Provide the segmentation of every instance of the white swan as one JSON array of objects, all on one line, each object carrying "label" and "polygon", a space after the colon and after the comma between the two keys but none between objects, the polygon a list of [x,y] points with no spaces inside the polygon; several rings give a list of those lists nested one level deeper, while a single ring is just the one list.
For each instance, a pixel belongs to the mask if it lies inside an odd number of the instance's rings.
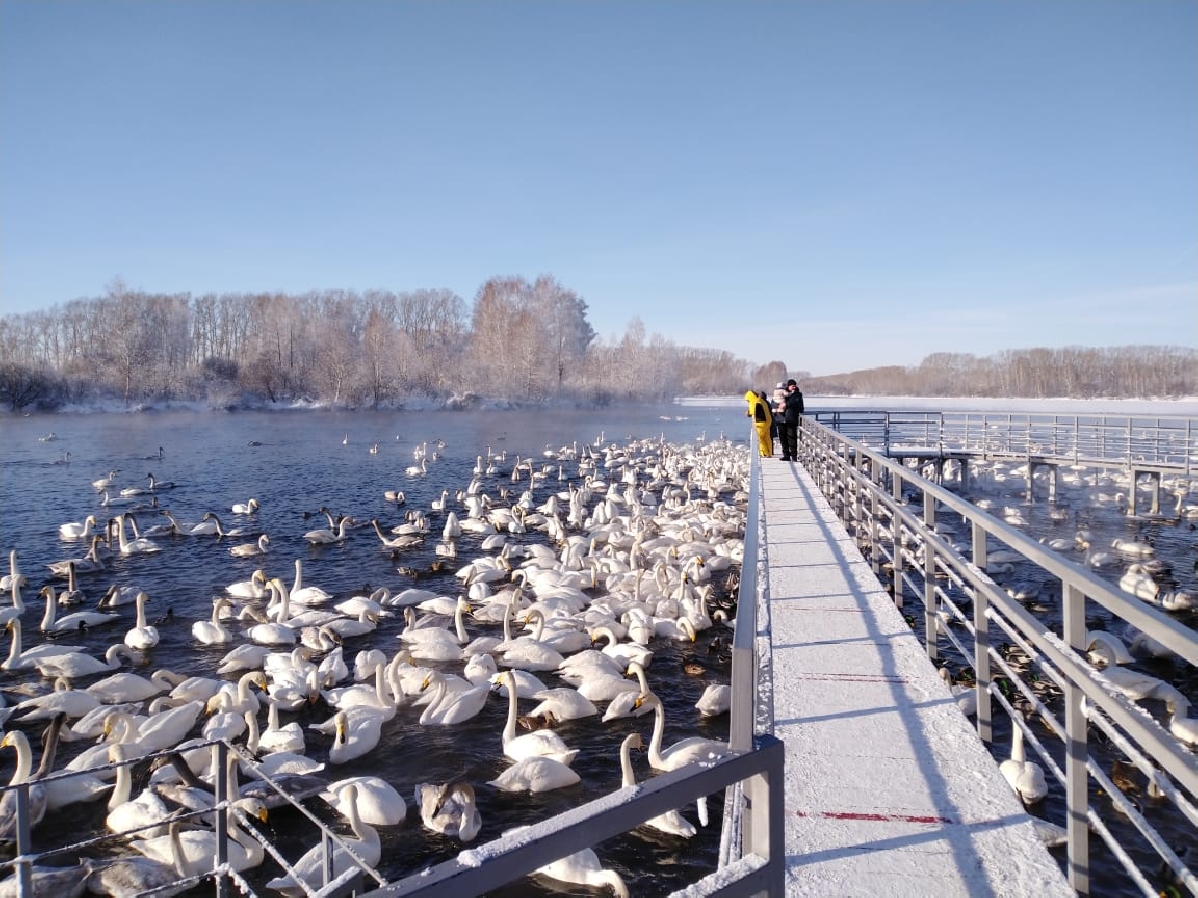
[{"label": "white swan", "polygon": [[[357,786],[351,783],[346,787],[344,807],[353,837],[342,835],[341,839],[357,859],[338,844],[334,845],[331,860],[331,875],[333,879],[362,862],[371,868],[377,865],[381,856],[381,842],[376,829],[361,820],[356,803]],[[293,873],[269,880],[265,886],[290,896],[301,896],[321,888],[326,881],[325,845],[316,844],[292,865]]]},{"label": "white swan", "polygon": [[[697,830],[676,808],[645,821],[644,825],[668,834],[689,838],[695,835]],[[635,786],[636,782],[631,760],[631,749],[644,749],[641,734],[633,732],[622,741],[620,749],[620,760],[622,779],[621,784],[623,788]]]},{"label": "white swan", "polygon": [[175,885],[180,881],[198,874],[199,870],[185,859],[180,838],[183,822],[175,820],[169,824],[167,837],[171,840],[172,859],[169,863],[138,855],[133,855],[87,862],[92,866],[87,886],[91,891],[109,895],[131,896],[152,893],[157,896],[167,896],[177,894],[187,887]]},{"label": "white swan", "polygon": [[11,634],[10,651],[4,662],[0,663],[0,670],[19,670],[34,667],[37,660],[84,651],[84,647],[76,645],[62,645],[51,642],[43,643],[27,650],[23,649],[22,634],[22,624],[19,617],[13,617],[6,622],[5,626]]},{"label": "white swan", "polygon": [[[689,765],[717,760],[730,753],[729,744],[696,736],[681,740],[662,750],[665,721],[665,710],[660,698],[652,691],[641,696],[641,702],[653,704],[655,714],[655,723],[648,751],[650,765],[655,769],[663,771],[677,770]],[[706,825],[707,819],[706,796],[697,800],[700,824]]]},{"label": "white swan", "polygon": [[1087,657],[1094,663],[1102,662],[1099,672],[1100,677],[1109,682],[1115,689],[1134,701],[1149,699],[1162,699],[1167,700],[1172,697],[1175,691],[1174,687],[1159,678],[1120,666],[1116,662],[1116,652],[1108,641],[1092,641]]},{"label": "white swan", "polygon": [[92,486],[98,491],[102,491],[113,487],[117,481],[118,470],[114,469],[110,470],[107,477],[103,477],[92,482]]},{"label": "white swan", "polygon": [[394,826],[403,822],[406,815],[406,805],[401,795],[390,783],[376,776],[365,775],[346,778],[332,783],[319,795],[332,807],[344,816],[348,816],[346,805],[350,799],[349,787],[353,786],[356,791],[353,797],[360,819],[371,826]]},{"label": "white swan", "polygon": [[116,529],[120,551],[121,555],[142,554],[152,554],[162,551],[162,546],[148,539],[137,539],[131,540],[127,539],[124,526],[126,515],[119,515],[116,519],[118,523]]},{"label": "white swan", "polygon": [[234,557],[241,558],[247,558],[267,554],[270,542],[268,535],[264,534],[255,542],[241,544],[230,547],[229,554]]},{"label": "white swan", "polygon": [[130,761],[134,759],[125,744],[117,743],[109,747],[109,760],[117,766],[115,785],[108,804],[107,827],[117,835],[134,835],[141,838],[152,838],[168,834],[167,825],[172,812],[158,794],[148,787],[135,798],[132,794],[132,774]]},{"label": "white swan", "polygon": [[259,750],[265,754],[284,752],[303,754],[307,749],[302,728],[298,722],[293,721],[285,725],[280,725],[279,714],[279,703],[271,698],[268,703],[268,720],[266,729],[259,733],[257,741]]},{"label": "white swan", "polygon": [[237,514],[253,514],[260,506],[256,498],[250,498],[247,503],[236,503],[231,506],[232,513]]},{"label": "white swan", "polygon": [[627,676],[635,676],[638,682],[638,686],[632,690],[620,692],[613,697],[608,705],[602,718],[603,722],[607,722],[613,719],[643,716],[653,710],[652,704],[639,702],[640,696],[650,691],[647,682],[644,669],[640,664],[634,662],[628,665]]},{"label": "white swan", "polygon": [[414,802],[419,810],[423,825],[432,831],[453,836],[465,843],[473,840],[481,827],[481,816],[477,808],[474,789],[468,782],[453,782],[444,784],[419,783],[414,786]]},{"label": "white swan", "polygon": [[221,597],[214,600],[211,621],[195,621],[192,626],[192,635],[199,642],[206,645],[221,645],[230,643],[233,638],[232,634],[222,621],[221,616],[224,609],[232,606],[232,602],[227,598]]},{"label": "white swan", "polygon": [[421,458],[419,465],[408,466],[405,470],[406,476],[419,476],[427,473],[428,467],[426,458]]},{"label": "white swan", "polygon": [[133,673],[120,671],[86,686],[86,691],[97,697],[101,703],[108,705],[112,704],[138,702],[144,701],[166,692],[174,685],[172,679],[175,675],[169,670],[161,669],[152,673],[149,678]]},{"label": "white swan", "polygon": [[568,766],[551,758],[539,756],[532,756],[516,762],[489,784],[504,791],[524,791],[541,792],[569,786],[581,781],[579,775]]},{"label": "white swan", "polygon": [[354,518],[346,517],[341,519],[336,532],[328,529],[319,529],[310,531],[304,534],[303,539],[311,545],[328,544],[342,542],[347,538],[349,529],[354,525]]},{"label": "white swan", "polygon": [[157,645],[161,637],[157,627],[146,622],[145,604],[149,596],[143,591],[138,594],[136,600],[136,625],[125,633],[124,643],[132,649],[144,651]]},{"label": "white swan", "polygon": [[317,586],[304,586],[302,576],[302,560],[298,558],[295,561],[295,579],[292,587],[288,594],[290,600],[299,604],[307,605],[320,604],[326,602],[331,598],[331,594]]},{"label": "white swan", "polygon": [[548,757],[568,765],[577,757],[578,750],[571,750],[556,733],[549,729],[540,729],[516,736],[516,721],[518,714],[518,697],[513,674],[509,671],[499,675],[508,680],[509,708],[505,726],[502,733],[503,754],[515,762],[527,757],[538,756]]},{"label": "white swan", "polygon": [[1189,700],[1179,691],[1166,701],[1168,716],[1168,725],[1170,732],[1191,747],[1198,746],[1198,719],[1188,718]]},{"label": "white swan", "polygon": [[64,523],[59,526],[59,535],[61,539],[66,540],[84,539],[90,537],[92,532],[92,528],[97,526],[97,521],[94,515],[89,515],[81,522],[72,522]]},{"label": "white swan", "polygon": [[69,679],[116,670],[120,665],[122,657],[133,663],[140,663],[140,657],[122,643],[109,646],[103,661],[81,651],[35,658],[33,664],[44,677],[64,677]]},{"label": "white swan", "polygon": [[1000,763],[1000,771],[1009,784],[1025,805],[1036,803],[1047,795],[1048,789],[1043,770],[1038,763],[1026,760],[1024,748],[1022,727],[1012,721],[1012,740],[1010,757]]},{"label": "white swan", "polygon": [[[33,777],[32,752],[27,738],[21,730],[8,731],[0,742],[0,748],[10,747],[15,749],[17,754],[17,763],[8,785],[14,786],[31,781]],[[16,838],[17,810],[17,791],[10,789],[0,795],[0,844],[15,842]],[[47,802],[46,790],[42,784],[33,783],[28,790],[28,821],[31,828],[40,823],[45,815]]]},{"label": "white swan", "polygon": [[732,697],[731,686],[724,684],[709,684],[695,706],[702,716],[717,716],[730,710]]},{"label": "white swan", "polygon": [[420,725],[454,725],[473,718],[479,714],[484,706],[490,691],[489,685],[473,686],[457,691],[450,691],[447,686],[447,677],[439,672],[433,671],[425,678],[424,689],[433,684],[432,699],[420,717]]},{"label": "white swan", "polygon": [[968,717],[976,715],[977,710],[977,698],[975,689],[954,683],[951,673],[947,667],[941,667],[939,673],[941,678],[949,690],[957,705],[964,715]]},{"label": "white swan", "polygon": [[32,722],[40,720],[48,720],[62,713],[70,720],[82,717],[100,705],[100,699],[86,690],[72,690],[69,679],[60,676],[54,680],[54,691],[49,693],[22,701],[13,708],[15,712],[21,713],[21,722]]},{"label": "white swan", "polygon": [[235,582],[226,586],[225,590],[229,595],[237,598],[254,599],[266,598],[269,593],[266,574],[263,569],[256,569],[249,580]]},{"label": "white swan", "polygon": [[[537,868],[534,873],[560,882],[598,888],[610,888],[618,898],[629,898],[630,894],[626,884],[616,871],[603,867],[593,849],[585,848],[579,851]],[[528,827],[518,827],[504,834],[513,835]]]},{"label": "white swan", "polygon": [[382,717],[368,713],[356,714],[352,717],[344,711],[338,711],[334,718],[335,724],[335,741],[329,752],[329,763],[339,764],[359,758],[373,750],[378,743],[381,736]]},{"label": "white swan", "polygon": [[528,714],[532,717],[543,717],[550,714],[558,721],[565,721],[587,717],[598,713],[596,705],[572,688],[560,687],[539,691],[532,696],[540,701]]},{"label": "white swan", "polygon": [[[145,856],[166,863],[172,863],[176,851],[189,867],[207,869],[216,856],[217,846],[217,835],[211,830],[180,832],[175,840],[178,845],[172,845],[172,835],[133,841],[131,846]],[[260,865],[264,859],[265,852],[260,842],[241,828],[235,814],[230,814],[226,831],[229,837],[227,844],[229,866],[237,872]],[[241,799],[243,806],[251,815],[264,822],[268,819],[266,807],[258,799]]]},{"label": "white swan", "polygon": [[120,620],[120,615],[97,612],[75,612],[58,618],[59,600],[53,585],[45,585],[38,594],[46,600],[46,606],[40,628],[45,633],[61,633],[114,623]]}]

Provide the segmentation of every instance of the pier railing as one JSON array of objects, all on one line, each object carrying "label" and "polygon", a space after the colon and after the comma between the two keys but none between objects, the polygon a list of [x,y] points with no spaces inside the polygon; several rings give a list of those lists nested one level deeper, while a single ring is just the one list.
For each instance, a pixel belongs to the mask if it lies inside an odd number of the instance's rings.
[{"label": "pier railing", "polygon": [[962,453],[984,457],[1051,458],[1087,464],[1126,465],[1137,463],[1140,468],[1173,470],[1188,476],[1198,464],[1194,451],[1198,434],[1193,416],[1075,415],[965,411],[889,411],[824,409],[812,411],[808,417],[886,456],[896,455],[902,447],[918,447],[950,456]]},{"label": "pier railing", "polygon": [[[1198,644],[1194,631],[1154,606],[1121,591],[957,495],[859,441],[808,418],[800,430],[800,459],[879,575],[892,578],[895,601],[902,608],[909,598],[921,603],[927,653],[933,660],[951,643],[976,673],[977,732],[986,743],[993,740],[994,705],[1000,706],[1064,792],[1068,876],[1078,893],[1089,894],[1090,840],[1096,834],[1147,897],[1159,894],[1142,869],[1149,852],[1182,884],[1198,895],[1198,883],[1176,841],[1163,836],[1109,777],[1089,751],[1092,738],[1117,745],[1147,782],[1145,793],[1172,806],[1178,826],[1191,830],[1187,842],[1193,844],[1198,826],[1198,761],[1176,735],[1118,688],[1117,684],[1088,662],[1087,603],[1096,603],[1192,665],[1198,664]],[[988,554],[1009,549],[1060,580],[1062,587],[1062,623],[1059,631],[1051,630],[988,575]],[[1135,838],[1115,836],[1107,803],[1096,801],[1100,791],[1133,826]],[[1170,709],[1185,717],[1188,701],[1166,684],[1153,697],[1176,702]],[[950,542],[944,531],[964,527],[969,535],[961,546]],[[1038,715],[1049,738],[1042,739],[1027,721]],[[1170,450],[1178,460],[1190,458],[1191,450]]]}]

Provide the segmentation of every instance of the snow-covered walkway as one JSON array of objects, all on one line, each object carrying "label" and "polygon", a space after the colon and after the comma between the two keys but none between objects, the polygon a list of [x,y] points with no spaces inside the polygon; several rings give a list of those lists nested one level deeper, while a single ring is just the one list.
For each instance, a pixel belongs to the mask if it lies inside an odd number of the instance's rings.
[{"label": "snow-covered walkway", "polygon": [[829,896],[1023,896],[1074,895],[1055,860],[1039,841],[1032,822],[968,720],[962,715],[920,644],[803,468],[775,458],[762,460],[762,493],[768,573],[767,593],[771,655],[762,665],[772,678],[775,734],[786,744],[786,808],[787,894]]}]

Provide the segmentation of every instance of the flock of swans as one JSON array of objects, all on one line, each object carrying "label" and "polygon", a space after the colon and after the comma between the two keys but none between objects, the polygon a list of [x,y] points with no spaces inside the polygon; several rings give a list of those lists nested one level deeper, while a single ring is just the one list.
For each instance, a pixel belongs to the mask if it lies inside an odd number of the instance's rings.
[{"label": "flock of swans", "polygon": [[[731,609],[717,582],[736,573],[743,550],[746,453],[723,440],[687,445],[635,440],[623,445],[594,443],[547,452],[544,461],[480,454],[470,485],[455,493],[446,489],[428,510],[410,508],[388,534],[376,516],[327,514],[329,526],[302,533],[309,546],[378,538],[394,559],[441,533],[430,572],[399,566],[412,577],[455,568],[455,596],[413,586],[338,597],[304,580],[303,560],[295,557],[293,583],[268,575],[272,537],[254,530],[259,500],[231,504],[229,513],[245,523],[229,531],[214,512],[195,524],[183,523],[153,502],[141,509],[170,521],[151,530],[128,507],[105,523],[92,514],[57,528],[60,540],[90,545],[87,554],[50,567],[52,575],[68,577],[68,588],[43,587],[44,615],[36,626],[22,597],[28,582],[13,548],[7,586],[13,601],[1,618],[12,639],[2,670],[41,676],[21,684],[36,694],[0,708],[7,731],[2,746],[19,754],[11,784],[33,783],[43,825],[68,803],[105,802],[104,825],[124,849],[72,868],[93,892],[131,895],[168,876],[194,876],[210,862],[215,834],[200,816],[180,825],[179,814],[210,808],[216,753],[196,741],[222,738],[244,746],[252,760],[229,765],[231,781],[245,780],[229,823],[232,867],[249,870],[267,861],[250,821],[268,818],[269,797],[253,789],[262,773],[287,780],[337,812],[346,843],[370,866],[379,863],[382,830],[414,824],[465,844],[485,827],[489,802],[502,793],[539,793],[577,785],[579,752],[563,735],[562,725],[590,719],[595,727],[653,713],[647,756],[651,770],[674,770],[725,755],[727,743],[697,736],[666,744],[667,710],[652,664],[662,645],[693,647],[702,631],[726,629]],[[75,578],[107,568],[109,553],[129,559],[182,551],[189,541],[239,535],[257,538],[229,549],[234,558],[262,557],[262,567],[213,600],[210,616],[148,621],[145,590],[114,585],[95,610],[69,610],[65,597],[81,595]],[[408,782],[419,822],[407,823],[407,806],[396,784],[375,776],[335,776],[338,768],[368,760],[409,727],[457,727],[499,701],[508,709],[493,750],[505,769],[488,781]],[[224,652],[211,675],[178,675],[165,666],[144,677],[136,667],[154,662],[162,626],[188,627],[194,647]],[[546,877],[629,892],[618,873],[601,865],[593,852],[579,852],[538,871]],[[281,894],[300,894],[323,875],[318,848],[265,884]],[[638,732],[612,738],[607,752],[624,785],[636,782],[630,752],[644,744]],[[58,744],[98,739],[61,768],[85,774],[78,787],[57,787],[55,756]],[[696,722],[728,711],[728,686],[714,683],[690,712]],[[671,812],[645,826],[684,840],[697,830],[681,813]],[[54,732],[35,771],[27,732],[47,721]],[[115,639],[101,657],[66,639],[107,632]],[[171,754],[137,790],[133,764],[163,751]],[[406,475],[426,478],[437,458],[422,445]],[[456,559],[464,533],[482,549],[471,561]],[[109,497],[118,484],[115,470],[91,485]],[[689,665],[705,671],[722,664],[719,636],[712,640],[712,663]],[[37,874],[59,883],[69,869],[41,868]],[[378,628],[394,619],[404,625],[382,640]],[[350,861],[341,850],[332,859],[336,874]],[[148,476],[151,493],[175,487]],[[134,605],[132,623],[119,606]]]}]

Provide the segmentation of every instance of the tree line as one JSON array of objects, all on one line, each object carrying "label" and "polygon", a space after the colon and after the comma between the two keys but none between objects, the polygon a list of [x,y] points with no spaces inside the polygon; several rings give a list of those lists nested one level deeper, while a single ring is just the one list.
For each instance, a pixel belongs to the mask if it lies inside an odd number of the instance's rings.
[{"label": "tree line", "polygon": [[757,366],[724,350],[679,346],[660,334],[647,335],[643,323],[634,317],[621,337],[602,340],[587,319],[587,303],[548,274],[532,281],[519,277],[496,277],[481,285],[471,305],[449,289],[423,289],[408,292],[327,290],[302,293],[155,294],[131,289],[117,279],[102,296],[75,300],[49,309],[0,317],[0,401],[14,408],[53,408],[113,399],[129,404],[177,401],[205,402],[217,407],[304,402],[350,406],[394,407],[413,397],[469,402],[475,397],[521,405],[561,400],[591,404],[668,399],[680,394],[717,394],[741,391]]},{"label": "tree line", "polygon": [[531,281],[521,277],[493,277],[480,287],[470,305],[449,289],[421,289],[408,292],[327,290],[302,293],[155,294],[131,289],[118,278],[102,296],[75,300],[49,309],[0,317],[0,401],[15,410],[119,400],[128,405],[175,401],[205,402],[216,407],[304,402],[393,408],[414,397],[461,404],[480,399],[521,404],[567,401],[590,404],[667,400],[680,395],[738,395],[747,387],[769,389],[776,382],[795,376],[809,395],[855,394],[994,397],[1169,398],[1198,395],[1198,352],[1178,347],[1069,348],[1013,350],[982,358],[961,353],[935,353],[913,367],[889,366],[817,378],[777,360],[759,364],[720,349],[680,346],[661,334],[647,334],[640,318],[632,318],[622,336],[602,339],[588,322],[586,301],[546,274]]},{"label": "tree line", "polygon": [[946,352],[930,354],[917,366],[885,366],[826,377],[810,378],[804,382],[805,392],[836,396],[849,394],[995,398],[1113,398],[1176,399],[1198,395],[1198,349],[1172,346],[1129,346],[1101,348],[1070,347],[1007,350],[988,357]]}]

